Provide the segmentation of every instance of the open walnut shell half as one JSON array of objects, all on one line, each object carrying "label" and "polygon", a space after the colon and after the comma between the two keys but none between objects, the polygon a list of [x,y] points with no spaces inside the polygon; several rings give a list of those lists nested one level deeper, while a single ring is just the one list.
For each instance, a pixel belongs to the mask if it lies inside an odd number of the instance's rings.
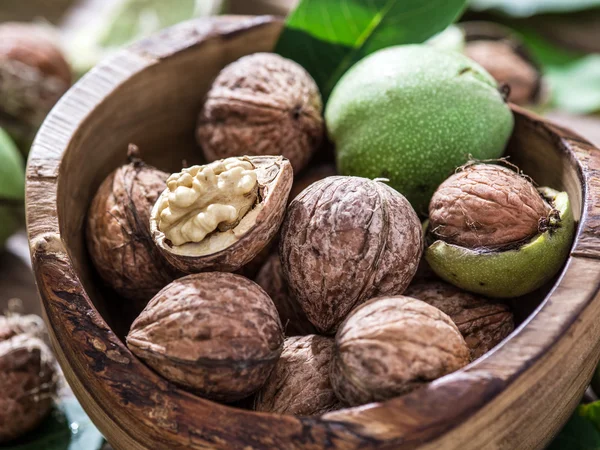
[{"label": "open walnut shell half", "polygon": [[288,196],[293,182],[293,172],[290,162],[282,156],[245,156],[224,159],[202,166],[194,166],[171,175],[167,181],[167,188],[158,199],[151,212],[150,228],[154,241],[169,263],[182,272],[189,273],[208,271],[218,271],[233,272],[252,260],[269,242],[276,234],[283,220]]}]

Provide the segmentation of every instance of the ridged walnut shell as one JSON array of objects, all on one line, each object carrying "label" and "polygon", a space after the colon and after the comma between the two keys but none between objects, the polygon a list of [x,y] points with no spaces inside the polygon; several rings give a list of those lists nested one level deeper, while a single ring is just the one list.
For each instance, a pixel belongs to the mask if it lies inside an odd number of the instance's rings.
[{"label": "ridged walnut shell", "polygon": [[275,252],[269,258],[258,274],[255,280],[265,291],[272,299],[278,311],[286,336],[310,335],[316,333],[316,329],[308,319],[299,304],[291,295],[287,282],[284,278],[279,255]]},{"label": "ridged walnut shell", "polygon": [[35,429],[49,413],[53,404],[52,398],[56,391],[57,383],[54,359],[50,350],[42,340],[27,334],[19,334],[0,342],[0,398],[0,444],[17,438]]},{"label": "ridged walnut shell", "polygon": [[437,308],[449,316],[457,326],[470,350],[471,360],[479,358],[493,348],[509,335],[514,329],[514,317],[509,307],[505,304],[466,292],[450,284],[440,281],[434,281],[411,285],[405,292],[404,295],[421,300]]},{"label": "ridged walnut shell", "polygon": [[31,138],[50,110],[58,100],[70,87],[72,78],[71,70],[61,51],[53,41],[55,37],[46,26],[28,23],[8,22],[0,25],[0,125],[4,127],[17,138]]},{"label": "ridged walnut shell", "polygon": [[506,85],[510,87],[508,101],[521,105],[529,105],[535,103],[541,88],[541,74],[531,62],[521,54],[517,50],[511,43],[506,40],[499,41],[485,40],[476,40],[467,43],[465,47],[465,54],[483,67],[497,80],[500,85]]},{"label": "ridged walnut shell", "polygon": [[168,174],[145,164],[135,157],[131,162],[118,168],[103,181],[88,210],[86,233],[87,246],[93,263],[104,282],[122,296],[133,301],[145,303],[173,279],[174,270],[170,267],[152,241],[149,228],[150,212],[159,195],[164,191]]},{"label": "ridged walnut shell", "polygon": [[252,281],[235,274],[214,272],[190,275],[172,282],[156,295],[133,323],[126,340],[131,351],[167,379],[195,392],[204,397],[225,402],[235,401],[251,395],[263,385],[279,358],[283,343],[282,327],[274,304],[265,292]]},{"label": "ridged walnut shell", "polygon": [[224,68],[214,82],[208,94],[198,122],[197,139],[208,161],[246,155],[252,156],[281,155],[289,159],[296,174],[305,167],[323,139],[324,131],[322,112],[323,105],[317,85],[307,71],[295,62],[272,53],[256,53],[237,60]]},{"label": "ridged walnut shell", "polygon": [[320,415],[342,407],[331,386],[329,375],[334,343],[333,338],[314,335],[286,338],[283,351],[281,357],[263,388],[256,395],[253,408],[258,411],[301,416],[309,416]]},{"label": "ridged walnut shell", "polygon": [[473,164],[463,168],[442,183],[432,197],[429,208],[429,229],[434,237],[448,243],[470,248],[485,248],[496,249],[520,243],[540,233],[551,211],[550,207],[533,185],[529,179],[505,167],[491,164]]},{"label": "ridged walnut shell", "polygon": [[281,232],[280,255],[284,275],[287,280],[293,297],[298,301],[308,318],[321,333],[333,333],[351,310],[365,301],[376,296],[401,294],[406,288],[417,270],[423,246],[422,229],[418,217],[407,200],[400,194],[382,182],[369,180],[364,178],[335,176],[327,178],[311,185],[291,203]]},{"label": "ridged walnut shell", "polygon": [[465,366],[470,360],[468,347],[456,326],[446,314],[422,301],[402,296],[373,299],[356,309],[341,325],[335,337],[334,357],[331,368],[331,382],[337,396],[343,403],[354,406],[387,399],[404,394]]},{"label": "ridged walnut shell", "polygon": [[[293,181],[293,173],[290,161],[280,156],[246,156],[239,158],[251,162],[257,171],[258,193],[258,202],[235,227],[222,232],[216,231],[209,235],[200,243],[189,243],[178,246],[170,245],[164,234],[158,228],[159,201],[157,201],[151,213],[150,228],[155,244],[170,264],[184,273],[192,273],[212,271],[234,272],[251,261],[265,248],[278,232],[284,217],[288,197]],[[213,245],[211,240],[225,242],[222,238],[227,233],[227,246],[223,248],[220,243]],[[169,191],[165,190],[161,195],[168,195]],[[207,247],[211,252],[206,252]]]}]

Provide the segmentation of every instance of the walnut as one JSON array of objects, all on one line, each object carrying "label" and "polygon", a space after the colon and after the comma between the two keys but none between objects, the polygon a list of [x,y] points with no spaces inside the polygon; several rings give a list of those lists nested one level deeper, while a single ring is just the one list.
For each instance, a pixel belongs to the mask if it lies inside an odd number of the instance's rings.
[{"label": "walnut", "polygon": [[483,248],[494,249],[509,246],[526,240],[538,234],[547,225],[552,209],[528,179],[507,168],[490,164],[473,164],[465,167],[442,183],[432,197],[429,209],[429,228],[433,236],[446,242],[469,248]]},{"label": "walnut", "polygon": [[510,89],[508,100],[520,105],[526,105],[534,103],[538,100],[541,88],[541,75],[539,71],[527,56],[521,53],[508,41],[477,40],[466,43],[465,54],[485,68],[501,85],[508,85]]},{"label": "walnut", "polygon": [[41,339],[45,334],[45,329],[37,316],[26,316],[12,315],[5,317],[0,315],[0,385],[2,389],[0,395],[0,444],[17,438],[36,428],[51,410],[53,402],[52,398],[56,391],[57,386],[56,365],[53,355],[45,342]]},{"label": "walnut", "polygon": [[281,156],[237,157],[214,162],[204,166],[194,166],[170,176],[167,183],[168,188],[161,194],[151,212],[150,227],[153,239],[161,252],[171,265],[183,272],[190,273],[213,270],[232,272],[247,264],[261,252],[275,236],[282,222],[293,177],[290,162]]},{"label": "walnut", "polygon": [[470,350],[471,360],[479,358],[493,348],[511,333],[514,329],[514,316],[506,304],[486,299],[476,295],[468,293],[447,283],[440,281],[410,285],[403,295],[421,300],[437,308],[449,316],[457,326]]},{"label": "walnut", "polygon": [[304,168],[321,143],[324,133],[321,96],[315,83],[308,73],[297,63],[272,53],[256,53],[242,58],[224,68],[214,82],[208,94],[198,122],[197,139],[208,161],[237,156],[282,155],[290,160],[295,173]]},{"label": "walnut", "polygon": [[53,106],[71,85],[71,70],[56,42],[56,38],[48,26],[36,24],[7,22],[0,25],[0,124],[18,139],[30,139]]},{"label": "walnut", "polygon": [[314,335],[286,338],[283,351],[281,357],[263,388],[257,393],[254,403],[254,409],[258,411],[303,416],[320,415],[342,407],[334,393],[330,383],[329,374],[334,342],[332,338]]},{"label": "walnut", "polygon": [[255,280],[265,291],[272,299],[277,309],[285,331],[286,336],[306,335],[315,333],[316,329],[308,319],[299,304],[291,295],[287,282],[284,278],[279,255],[276,253],[271,255],[259,272]]},{"label": "walnut", "polygon": [[423,246],[421,225],[415,212],[403,196],[382,182],[362,178],[337,176],[326,178],[313,184],[301,193],[290,205],[281,233],[280,255],[284,275],[288,282],[292,295],[299,303],[309,319],[321,333],[332,333],[352,309],[374,296],[399,294],[403,292],[417,270]]},{"label": "walnut", "polygon": [[283,336],[282,327],[274,304],[265,292],[252,281],[235,274],[214,272],[186,276],[171,283],[157,294],[133,323],[126,340],[131,351],[164,377],[207,398],[225,402],[235,401],[251,395],[263,385],[278,360],[282,350]]},{"label": "walnut", "polygon": [[124,297],[142,305],[174,278],[174,271],[162,257],[152,240],[149,229],[150,211],[159,196],[166,187],[167,173],[146,165],[140,160],[137,147],[131,145],[128,152],[130,163],[118,168],[105,179],[98,190],[91,204],[88,212],[86,233],[87,245],[91,258],[103,281]]},{"label": "walnut", "polygon": [[359,405],[375,401],[381,401],[409,392],[445,375],[455,371],[469,363],[469,350],[457,327],[446,314],[422,301],[402,296],[376,298],[360,306],[342,323],[335,337],[334,357],[331,368],[331,383],[338,398],[344,403],[350,405]]}]

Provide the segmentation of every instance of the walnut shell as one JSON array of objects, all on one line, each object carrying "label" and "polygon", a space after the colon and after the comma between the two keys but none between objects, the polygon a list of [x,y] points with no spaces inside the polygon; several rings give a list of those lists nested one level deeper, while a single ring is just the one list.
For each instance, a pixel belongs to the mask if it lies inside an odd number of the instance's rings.
[{"label": "walnut shell", "polygon": [[288,160],[280,156],[256,156],[237,158],[252,163],[256,171],[258,188],[258,202],[241,220],[236,226],[222,231],[216,230],[199,243],[192,242],[176,246],[169,242],[165,235],[159,228],[160,206],[162,197],[169,195],[169,190],[165,190],[157,200],[151,214],[150,225],[151,234],[157,246],[169,263],[184,273],[215,271],[234,272],[249,262],[261,252],[277,234],[284,216],[288,197],[293,180],[293,172]]},{"label": "walnut shell", "polygon": [[529,239],[539,233],[551,212],[551,208],[528,179],[507,168],[491,164],[474,164],[465,167],[442,183],[432,197],[429,208],[429,229],[435,237],[448,243],[470,248],[484,248],[495,249],[513,245]]},{"label": "walnut shell", "polygon": [[404,197],[384,183],[363,178],[335,176],[327,178],[311,185],[291,203],[281,232],[280,255],[284,275],[288,282],[292,295],[299,303],[309,319],[321,333],[332,333],[353,308],[374,296],[400,294],[405,290],[417,269],[423,248],[422,229],[417,215]]},{"label": "walnut shell", "polygon": [[255,280],[265,291],[272,299],[278,311],[286,336],[308,335],[316,333],[316,329],[308,319],[299,304],[291,295],[287,282],[284,277],[278,253],[274,253],[269,258],[265,264],[261,269]]},{"label": "walnut shell", "polygon": [[48,344],[48,338],[46,329],[42,318],[36,315],[31,315],[9,314],[11,315],[0,316],[0,342],[11,338],[14,336],[21,334],[26,334],[43,340]]},{"label": "walnut shell", "polygon": [[405,292],[404,295],[421,300],[437,308],[449,316],[457,326],[470,350],[471,360],[474,360],[482,356],[497,345],[514,330],[514,317],[508,305],[481,297],[464,291],[450,284],[439,281],[411,285]]},{"label": "walnut shell", "polygon": [[252,281],[235,274],[214,272],[190,275],[172,282],[157,294],[133,323],[126,340],[131,351],[164,377],[207,398],[227,402],[239,400],[250,395],[263,385],[279,358],[283,343],[282,327],[274,304],[265,292]]},{"label": "walnut shell", "polygon": [[31,138],[50,110],[71,85],[71,70],[61,51],[54,42],[54,37],[47,26],[28,23],[7,22],[0,25],[0,125],[4,127],[16,137],[27,139]]},{"label": "walnut shell", "polygon": [[49,413],[53,403],[52,398],[56,391],[57,383],[54,359],[50,350],[43,341],[28,334],[19,334],[0,342],[0,398],[0,444],[17,438],[35,429]]},{"label": "walnut shell", "polygon": [[446,314],[422,301],[403,296],[376,298],[360,306],[341,325],[335,337],[334,357],[331,368],[331,383],[338,398],[344,403],[350,405],[360,405],[375,401],[381,401],[409,392],[445,375],[455,371],[469,363],[469,349],[456,326]]},{"label": "walnut shell", "polygon": [[314,335],[286,338],[283,351],[281,357],[263,388],[257,393],[254,403],[254,409],[258,411],[303,416],[309,416],[320,415],[338,409],[342,407],[332,389],[329,377],[330,366],[334,344],[333,338]]},{"label": "walnut shell", "polygon": [[508,100],[519,105],[527,105],[535,103],[541,89],[541,74],[533,64],[521,54],[507,41],[478,40],[466,43],[465,54],[483,67],[502,85],[508,85],[510,89]]},{"label": "walnut shell", "polygon": [[296,63],[273,53],[256,53],[242,58],[225,67],[217,77],[207,95],[205,103],[198,120],[197,139],[208,161],[246,155],[252,156],[281,155],[290,160],[295,173],[305,167],[323,139],[324,131],[321,97],[316,84],[306,70]]},{"label": "walnut shell", "polygon": [[137,157],[136,149],[133,145],[130,149],[131,162],[116,169],[103,181],[94,198],[88,211],[86,232],[87,246],[92,260],[103,281],[124,297],[136,302],[146,302],[174,278],[174,270],[169,266],[152,241],[149,226],[151,208],[165,188],[168,174],[145,164]]}]

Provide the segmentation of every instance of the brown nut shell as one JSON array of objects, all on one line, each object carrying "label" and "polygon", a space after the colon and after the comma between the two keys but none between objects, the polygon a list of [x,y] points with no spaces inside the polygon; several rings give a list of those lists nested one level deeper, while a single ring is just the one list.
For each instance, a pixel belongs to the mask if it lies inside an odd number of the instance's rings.
[{"label": "brown nut shell", "polygon": [[0,123],[18,138],[30,138],[50,110],[58,100],[70,87],[72,78],[71,70],[62,52],[53,41],[54,37],[48,26],[30,23],[7,22],[0,25],[0,99]]},{"label": "brown nut shell", "polygon": [[472,164],[464,167],[441,184],[432,197],[429,208],[429,229],[434,237],[449,243],[473,249],[480,248],[496,249],[520,243],[538,234],[549,214],[551,209],[530,181],[525,177],[505,167],[491,164]]},{"label": "brown nut shell", "polygon": [[331,368],[331,383],[338,398],[344,403],[350,405],[360,405],[375,401],[381,401],[409,392],[445,375],[455,371],[469,363],[469,350],[457,327],[446,314],[422,301],[402,296],[373,299],[357,308],[341,325],[335,337],[334,359]]},{"label": "brown nut shell", "polygon": [[412,285],[405,291],[405,295],[421,300],[437,308],[449,316],[457,326],[470,350],[471,360],[479,358],[493,348],[509,335],[514,329],[514,316],[506,304],[491,300],[469,293],[442,281],[431,281]]},{"label": "brown nut shell", "polygon": [[258,274],[255,280],[265,291],[272,299],[278,311],[286,336],[310,335],[316,333],[316,329],[308,319],[299,304],[292,296],[286,281],[283,275],[280,259],[278,254],[274,252],[269,258]]},{"label": "brown nut shell", "polygon": [[208,161],[246,155],[252,156],[281,155],[289,159],[296,173],[305,167],[323,139],[324,131],[321,97],[316,84],[308,72],[295,62],[272,53],[257,53],[240,58],[224,68],[213,83],[199,117],[197,132],[197,139]]},{"label": "brown nut shell", "polygon": [[[212,253],[197,250],[199,244],[189,243],[178,246],[170,245],[164,234],[158,228],[159,201],[157,201],[151,213],[150,230],[155,243],[163,255],[172,266],[185,273],[212,271],[234,272],[254,259],[269,243],[276,235],[282,223],[286,208],[287,200],[293,181],[293,172],[289,161],[281,156],[245,156],[238,159],[252,162],[257,173],[258,191],[259,200],[252,210],[245,215],[251,220],[243,220],[235,227],[225,231],[212,233],[207,239],[228,234],[230,244],[226,247],[207,245],[202,248],[210,248]],[[160,196],[170,194],[167,189]]]},{"label": "brown nut shell", "polygon": [[283,343],[282,327],[274,304],[265,292],[252,281],[235,274],[214,272],[190,275],[172,282],[156,295],[133,323],[126,340],[132,352],[165,378],[210,399],[226,402],[236,401],[250,395],[263,385],[279,358]]},{"label": "brown nut shell", "polygon": [[409,203],[403,196],[382,182],[355,177],[335,176],[316,182],[304,191],[291,203],[281,232],[280,255],[284,275],[288,282],[292,295],[299,303],[309,319],[321,333],[333,333],[352,309],[369,299],[379,295],[395,295],[403,292],[416,272],[423,248],[422,229],[418,217]]},{"label": "brown nut shell", "polygon": [[468,42],[465,47],[465,54],[483,67],[502,85],[507,85],[510,89],[508,97],[508,101],[521,105],[533,104],[540,88],[540,75],[535,66],[521,55],[507,41],[494,41],[482,40]]},{"label": "brown nut shell", "polygon": [[17,438],[35,429],[48,414],[52,407],[53,402],[52,398],[56,391],[57,383],[54,359],[50,350],[43,341],[27,334],[21,334],[0,342],[0,398],[0,444]]},{"label": "brown nut shell", "polygon": [[283,351],[281,357],[263,388],[256,394],[254,405],[256,411],[303,416],[309,416],[320,415],[338,409],[342,407],[332,389],[329,377],[330,365],[332,358],[334,343],[332,338],[314,335],[286,338]]},{"label": "brown nut shell", "polygon": [[[167,174],[144,163],[136,157],[132,157],[132,162],[118,168],[105,179],[98,190],[88,210],[86,234],[87,246],[92,260],[103,281],[122,296],[133,301],[145,303],[174,278],[174,270],[169,266],[152,241],[149,228],[150,212],[155,202],[166,186]],[[135,148],[130,147],[130,153],[136,155]]]}]

